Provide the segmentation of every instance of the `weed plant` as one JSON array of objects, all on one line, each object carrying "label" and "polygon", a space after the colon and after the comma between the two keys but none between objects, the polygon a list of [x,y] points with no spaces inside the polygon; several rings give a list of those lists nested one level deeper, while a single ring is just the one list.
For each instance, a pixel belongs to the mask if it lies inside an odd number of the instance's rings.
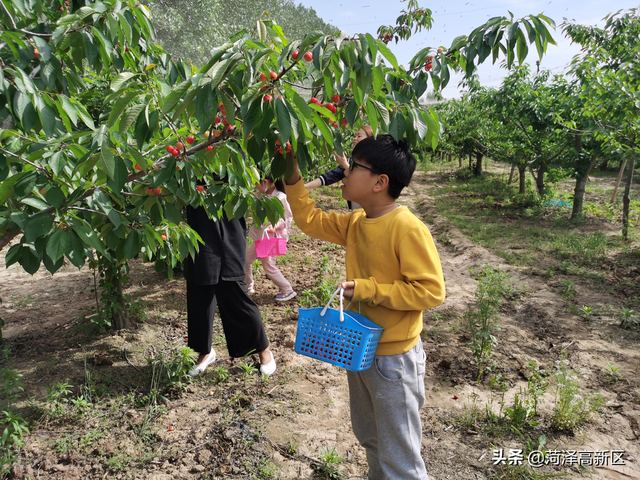
[{"label": "weed plant", "polygon": [[8,474],[13,464],[17,459],[17,451],[24,446],[22,439],[24,435],[29,435],[28,423],[20,416],[13,412],[15,402],[19,399],[20,394],[23,390],[22,381],[22,375],[15,370],[5,369],[0,370],[3,381],[0,396],[1,400],[0,425],[1,436],[0,437],[0,475],[4,475]]},{"label": "weed plant", "polygon": [[499,313],[500,305],[504,297],[512,294],[513,290],[509,276],[491,265],[487,264],[480,271],[477,276],[478,282],[475,293],[476,307],[470,307],[464,315],[466,321],[467,333],[470,338],[469,346],[475,359],[478,370],[477,380],[480,381],[488,365],[489,358],[497,341],[493,332],[499,330]]},{"label": "weed plant", "polygon": [[342,474],[338,469],[338,467],[344,459],[338,453],[335,447],[330,448],[322,448],[321,446],[320,451],[319,464],[316,468],[316,473],[321,479],[332,480],[338,480],[344,478]]},{"label": "weed plant", "polygon": [[573,432],[580,424],[588,421],[592,414],[600,410],[604,404],[603,398],[598,394],[594,393],[586,394],[582,392],[581,379],[584,377],[578,372],[570,367],[567,352],[563,350],[560,359],[555,362],[555,403],[552,418],[552,426],[559,431]]},{"label": "weed plant", "polygon": [[301,294],[300,299],[300,305],[305,308],[311,308],[326,305],[337,288],[339,277],[339,272],[334,269],[328,257],[322,257],[319,266],[319,271],[316,277],[316,288],[304,290]]}]

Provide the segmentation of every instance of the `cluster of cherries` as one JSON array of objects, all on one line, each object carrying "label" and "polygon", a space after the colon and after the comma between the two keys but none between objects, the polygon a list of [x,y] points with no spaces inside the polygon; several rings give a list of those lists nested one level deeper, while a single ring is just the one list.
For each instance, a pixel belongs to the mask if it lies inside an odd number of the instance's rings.
[{"label": "cluster of cherries", "polygon": [[[337,112],[337,108],[335,104],[340,101],[340,96],[336,94],[331,97],[332,103],[330,102],[325,104],[324,107],[334,114]],[[310,103],[320,105],[318,106],[323,106],[321,102],[315,97],[310,98]],[[343,126],[348,124],[346,117],[342,122]],[[332,127],[336,128],[338,127],[338,123],[334,122]]]}]

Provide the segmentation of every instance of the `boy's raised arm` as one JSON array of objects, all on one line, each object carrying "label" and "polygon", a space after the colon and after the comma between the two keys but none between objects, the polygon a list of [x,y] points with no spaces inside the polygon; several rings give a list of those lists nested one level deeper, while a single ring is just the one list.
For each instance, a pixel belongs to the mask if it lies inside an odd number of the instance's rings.
[{"label": "boy's raised arm", "polygon": [[327,214],[316,208],[314,201],[310,199],[308,191],[301,182],[302,177],[299,172],[297,160],[291,151],[288,158],[287,172],[290,168],[292,172],[289,176],[285,176],[286,194],[297,226],[307,235],[346,247],[346,237],[348,229],[350,215],[339,215],[334,212]]}]

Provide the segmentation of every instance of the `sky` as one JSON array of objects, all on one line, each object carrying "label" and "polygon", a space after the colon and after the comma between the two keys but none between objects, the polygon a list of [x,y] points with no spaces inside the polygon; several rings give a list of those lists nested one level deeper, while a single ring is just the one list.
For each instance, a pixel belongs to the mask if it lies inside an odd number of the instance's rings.
[{"label": "sky", "polygon": [[[516,19],[531,14],[545,14],[556,22],[556,31],[550,31],[558,46],[550,45],[539,67],[549,69],[555,73],[561,73],[580,49],[563,36],[560,24],[565,20],[586,25],[603,25],[602,20],[609,12],[632,8],[640,8],[640,0],[617,0],[607,1],[585,0],[551,0],[535,1],[499,0],[438,0],[429,2],[420,0],[420,8],[431,8],[434,21],[432,30],[416,33],[408,41],[392,42],[388,44],[400,63],[408,65],[412,57],[422,48],[443,46],[447,49],[455,37],[468,34],[492,17],[513,14]],[[374,35],[380,25],[395,25],[395,20],[408,3],[398,0],[302,0],[301,5],[314,8],[323,20],[336,26],[350,35],[367,32]],[[492,66],[490,56],[478,70],[482,86],[498,88],[508,72],[499,66],[501,59]],[[463,76],[452,76],[448,85],[442,92],[445,98],[460,97],[458,85]],[[534,68],[538,57],[534,44],[529,49],[528,63]]]}]

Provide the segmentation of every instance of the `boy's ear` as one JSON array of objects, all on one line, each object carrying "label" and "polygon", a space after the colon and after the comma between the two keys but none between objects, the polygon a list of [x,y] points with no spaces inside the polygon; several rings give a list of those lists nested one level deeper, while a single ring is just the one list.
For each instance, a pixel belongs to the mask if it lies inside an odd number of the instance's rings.
[{"label": "boy's ear", "polygon": [[388,175],[384,174],[380,174],[376,182],[373,187],[373,191],[374,193],[378,193],[383,191],[389,187],[389,183],[390,183]]}]

